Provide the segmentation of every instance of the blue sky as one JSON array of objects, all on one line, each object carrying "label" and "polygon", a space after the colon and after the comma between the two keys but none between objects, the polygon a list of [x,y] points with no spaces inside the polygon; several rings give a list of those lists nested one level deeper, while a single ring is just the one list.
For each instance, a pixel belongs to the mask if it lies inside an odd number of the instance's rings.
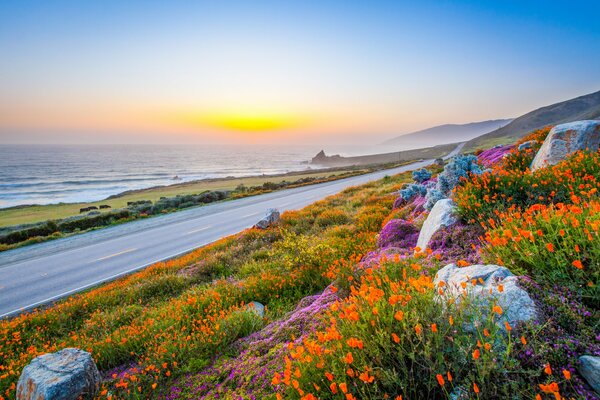
[{"label": "blue sky", "polygon": [[[67,140],[73,135],[92,141],[97,133],[179,140],[183,137],[215,142],[252,141],[364,141],[376,136],[387,137],[441,123],[456,123],[516,116],[544,105],[600,90],[600,2],[504,1],[493,2],[261,1],[252,2],[132,1],[73,2],[9,1],[0,3],[0,143],[31,136],[31,141]],[[269,129],[240,129],[244,125]]]}]

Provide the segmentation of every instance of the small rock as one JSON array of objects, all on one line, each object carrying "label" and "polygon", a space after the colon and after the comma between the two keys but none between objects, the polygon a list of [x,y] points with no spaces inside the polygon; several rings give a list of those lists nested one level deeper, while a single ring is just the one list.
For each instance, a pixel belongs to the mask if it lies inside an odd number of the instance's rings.
[{"label": "small rock", "polygon": [[265,307],[262,303],[254,301],[248,304],[249,309],[254,312],[260,317],[264,317],[265,311]]},{"label": "small rock", "polygon": [[565,159],[570,154],[580,150],[584,150],[597,151],[600,147],[600,121],[594,120],[584,120],[555,126],[550,132],[536,155],[531,165],[531,170],[533,171],[550,165],[554,165]]},{"label": "small rock", "polygon": [[[473,265],[466,267],[459,267],[454,264],[449,264],[438,271],[434,280],[436,288],[440,281],[444,281],[446,291],[459,302],[465,290],[469,297],[481,302],[482,307],[491,308],[490,301],[502,308],[503,314],[497,319],[504,330],[504,321],[511,325],[523,321],[531,320],[537,318],[537,311],[534,303],[526,291],[518,286],[517,278],[507,268],[495,265]],[[462,282],[467,282],[466,290],[461,287]],[[477,281],[476,286],[471,285],[473,280]],[[502,284],[502,291],[499,290],[499,284]]]},{"label": "small rock", "polygon": [[534,143],[536,143],[537,142],[533,140],[522,143],[518,146],[518,150],[521,151],[525,150],[526,149],[532,148]]},{"label": "small rock", "polygon": [[21,400],[73,400],[81,398],[93,398],[100,386],[101,378],[98,370],[90,354],[82,350],[74,348],[66,348],[55,353],[45,354],[34,359],[24,368],[17,385],[16,399]]},{"label": "small rock", "polygon": [[268,227],[273,225],[279,222],[280,218],[280,214],[278,210],[276,209],[269,209],[267,212],[266,216],[258,222],[255,226],[256,228],[263,229],[267,229]]},{"label": "small rock", "polygon": [[467,400],[470,398],[468,389],[461,385],[460,386],[456,386],[449,395],[449,399],[452,400]]},{"label": "small rock", "polygon": [[596,393],[600,394],[600,357],[594,356],[586,355],[579,357],[579,362],[578,369],[579,373],[583,376],[589,385],[593,388]]},{"label": "small rock", "polygon": [[437,201],[431,210],[420,231],[416,246],[423,250],[427,247],[431,238],[437,230],[444,226],[448,226],[456,223],[458,219],[454,214],[457,207],[451,199],[443,199]]}]

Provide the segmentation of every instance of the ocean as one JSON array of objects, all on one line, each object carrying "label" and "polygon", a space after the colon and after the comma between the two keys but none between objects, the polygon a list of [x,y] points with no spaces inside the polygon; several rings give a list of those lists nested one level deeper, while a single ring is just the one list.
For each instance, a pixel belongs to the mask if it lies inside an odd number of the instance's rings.
[{"label": "ocean", "polygon": [[[319,149],[314,147],[260,147],[181,145],[168,146],[160,145],[72,145],[65,146],[52,145],[0,145],[0,208],[26,204],[47,204],[65,202],[91,202],[129,190],[209,178],[236,177],[265,174],[270,175],[312,169],[307,163]],[[181,180],[174,180],[176,176]]]}]

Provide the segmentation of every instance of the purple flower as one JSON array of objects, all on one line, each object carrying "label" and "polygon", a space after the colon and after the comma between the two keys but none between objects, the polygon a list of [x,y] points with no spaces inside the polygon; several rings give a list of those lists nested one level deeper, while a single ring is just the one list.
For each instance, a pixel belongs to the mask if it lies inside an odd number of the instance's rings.
[{"label": "purple flower", "polygon": [[378,238],[377,243],[380,248],[392,247],[407,248],[415,247],[419,232],[411,223],[404,220],[398,219],[393,219],[387,223],[381,231]]},{"label": "purple flower", "polygon": [[504,145],[506,146],[495,147],[484,151],[477,156],[479,162],[486,167],[490,167],[495,164],[499,162],[515,145]]}]

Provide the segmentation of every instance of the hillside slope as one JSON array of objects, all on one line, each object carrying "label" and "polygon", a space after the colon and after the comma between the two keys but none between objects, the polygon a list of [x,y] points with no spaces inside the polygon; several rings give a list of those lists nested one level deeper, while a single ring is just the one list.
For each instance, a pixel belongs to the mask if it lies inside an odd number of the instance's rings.
[{"label": "hillside slope", "polygon": [[478,148],[486,148],[494,145],[510,143],[522,137],[527,133],[545,126],[587,119],[600,119],[600,90],[593,93],[565,101],[540,108],[523,115],[515,119],[510,123],[503,127],[473,139],[466,144],[464,151],[472,151]]},{"label": "hillside slope", "polygon": [[483,134],[490,132],[506,125],[512,121],[512,119],[498,119],[464,124],[447,124],[436,126],[396,137],[383,143],[383,145],[398,146],[408,147],[417,145],[421,147],[428,145],[434,145],[459,142],[470,140]]}]

